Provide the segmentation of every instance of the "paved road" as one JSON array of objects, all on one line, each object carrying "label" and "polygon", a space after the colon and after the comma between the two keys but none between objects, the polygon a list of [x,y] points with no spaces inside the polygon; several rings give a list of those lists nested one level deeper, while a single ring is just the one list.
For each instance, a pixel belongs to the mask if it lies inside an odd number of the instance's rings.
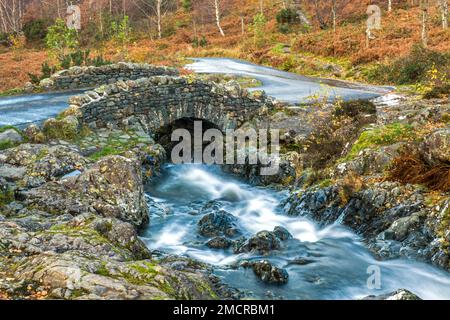
[{"label": "paved road", "polygon": [[270,96],[274,97],[279,100],[295,104],[308,102],[313,95],[327,96],[332,99],[338,96],[345,100],[362,99],[371,99],[390,92],[394,88],[388,87],[380,87],[364,85],[335,80],[312,78],[278,70],[273,68],[261,66],[235,59],[221,58],[193,58],[193,63],[185,67],[197,73],[205,73],[228,74],[252,77],[257,79],[262,82],[263,86],[258,88],[250,89],[255,90],[263,89]]},{"label": "paved road", "polygon": [[59,93],[47,93],[27,95],[20,96],[4,97],[0,97],[0,126],[11,125],[22,127],[30,123],[38,123],[50,117],[53,117],[68,107],[68,97],[78,94],[83,91],[77,90],[79,91],[74,91]]}]

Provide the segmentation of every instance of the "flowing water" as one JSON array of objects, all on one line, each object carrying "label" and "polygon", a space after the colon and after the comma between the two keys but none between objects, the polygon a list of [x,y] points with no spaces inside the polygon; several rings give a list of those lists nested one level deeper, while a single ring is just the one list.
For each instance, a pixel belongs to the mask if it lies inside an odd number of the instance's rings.
[{"label": "flowing water", "polygon": [[[220,168],[197,165],[168,165],[165,169],[162,177],[147,190],[152,222],[142,237],[150,248],[168,253],[187,256],[214,265],[215,274],[232,287],[238,288],[251,298],[314,299],[354,299],[369,295],[386,293],[401,288],[406,288],[425,299],[450,299],[450,274],[423,263],[407,260],[376,261],[362,244],[357,236],[346,228],[338,224],[322,228],[310,220],[300,217],[291,217],[284,214],[282,203],[287,196],[286,192],[252,186],[220,171]],[[202,217],[201,208],[213,202],[217,207],[234,215],[238,220],[242,234],[247,237],[263,230],[271,231],[277,226],[283,226],[293,235],[294,239],[286,241],[282,249],[264,257],[252,254],[233,254],[232,250],[210,249],[204,243],[209,239],[199,235],[197,223]],[[240,260],[260,260],[267,259],[275,265],[286,269],[290,278],[286,285],[265,284],[255,276],[252,270],[238,267]],[[379,267],[381,272],[381,290],[368,289],[367,282],[370,275],[367,270],[371,266]],[[302,265],[296,264],[295,260],[303,260]]]},{"label": "flowing water", "polygon": [[77,91],[72,91],[56,93],[47,93],[27,95],[6,97],[0,97],[0,127],[6,125],[13,125],[18,127],[22,127],[30,123],[38,123],[55,116],[69,106],[68,101],[69,97],[83,92],[85,90],[75,90]]}]

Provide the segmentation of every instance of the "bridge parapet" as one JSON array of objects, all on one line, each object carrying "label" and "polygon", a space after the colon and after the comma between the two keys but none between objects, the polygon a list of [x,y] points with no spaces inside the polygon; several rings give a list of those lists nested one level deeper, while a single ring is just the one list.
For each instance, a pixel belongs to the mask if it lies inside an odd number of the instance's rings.
[{"label": "bridge parapet", "polygon": [[155,66],[147,64],[131,63],[120,62],[120,63],[96,67],[92,66],[86,67],[75,67],[57,72],[49,78],[45,79],[40,82],[40,87],[46,90],[64,90],[86,88],[93,88],[105,84],[111,84],[118,81],[135,80],[140,78],[164,75],[175,76],[180,75],[177,69],[161,66]]}]

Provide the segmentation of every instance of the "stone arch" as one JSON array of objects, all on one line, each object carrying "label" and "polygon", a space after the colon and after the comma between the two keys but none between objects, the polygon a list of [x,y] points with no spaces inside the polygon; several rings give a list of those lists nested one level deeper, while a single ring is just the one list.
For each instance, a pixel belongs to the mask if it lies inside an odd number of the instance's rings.
[{"label": "stone arch", "polygon": [[216,125],[220,130],[235,129],[263,110],[273,107],[273,101],[264,95],[253,95],[237,86],[232,88],[207,81],[195,80],[185,77],[156,76],[149,78],[142,78],[137,80],[121,81],[114,84],[103,86],[80,96],[72,97],[69,101],[71,108],[76,108],[81,123],[94,128],[104,127],[111,125],[121,126],[126,119],[133,116],[145,121],[148,130],[154,132],[167,125],[182,118],[203,119]]}]

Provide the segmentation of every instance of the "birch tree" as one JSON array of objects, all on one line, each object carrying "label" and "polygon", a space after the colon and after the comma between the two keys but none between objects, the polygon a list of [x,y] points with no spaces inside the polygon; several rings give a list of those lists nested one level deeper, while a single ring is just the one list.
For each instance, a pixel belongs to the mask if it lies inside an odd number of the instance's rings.
[{"label": "birch tree", "polygon": [[214,0],[214,1],[215,18],[217,26],[222,37],[223,36],[224,38],[225,34],[221,26],[220,19],[221,19],[220,6],[220,0]]},{"label": "birch tree", "polygon": [[428,45],[428,27],[429,11],[428,13],[429,7],[429,0],[421,0],[420,5],[422,12],[421,16],[422,24],[422,29],[421,33],[422,43],[425,47]]},{"label": "birch tree", "polygon": [[8,32],[19,32],[22,27],[22,18],[24,13],[24,9],[25,5],[24,0],[0,0],[0,24],[3,32],[7,33]]},{"label": "birch tree", "polygon": [[442,26],[444,30],[448,29],[448,4],[447,0],[439,0],[439,5],[441,12]]}]

